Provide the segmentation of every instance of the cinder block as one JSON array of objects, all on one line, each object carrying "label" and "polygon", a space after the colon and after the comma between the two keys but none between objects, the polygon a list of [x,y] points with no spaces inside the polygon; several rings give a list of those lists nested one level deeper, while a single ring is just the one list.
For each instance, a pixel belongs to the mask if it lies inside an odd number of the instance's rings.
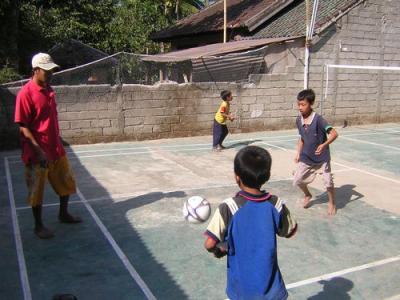
[{"label": "cinder block", "polygon": [[102,136],[102,129],[100,128],[88,128],[84,129],[67,129],[62,131],[62,135],[65,137],[74,137],[95,136]]},{"label": "cinder block", "polygon": [[158,125],[153,125],[153,127],[152,132],[156,133],[165,132],[170,132],[171,130],[171,125],[169,124],[162,124]]},{"label": "cinder block", "polygon": [[126,116],[138,117],[139,116],[162,116],[166,114],[165,109],[166,108],[154,108],[152,109],[134,109],[126,110],[125,113]]},{"label": "cinder block", "polygon": [[241,99],[241,103],[244,104],[251,104],[256,103],[256,96],[248,97],[242,96]]},{"label": "cinder block", "polygon": [[130,127],[136,125],[140,125],[144,124],[144,117],[125,117],[125,126]]},{"label": "cinder block", "polygon": [[59,121],[59,126],[60,130],[68,129],[72,128],[70,126],[70,122],[68,121]]},{"label": "cinder block", "polygon": [[118,128],[110,127],[105,127],[107,128],[103,128],[103,135],[106,136],[117,136],[121,134],[121,132]]},{"label": "cinder block", "polygon": [[86,120],[93,119],[104,118],[99,116],[100,112],[94,111],[83,111],[78,114],[79,116],[78,120]]},{"label": "cinder block", "polygon": [[77,121],[71,122],[71,124],[70,128],[73,129],[79,129],[90,128],[91,126],[91,122],[88,120],[81,120]]},{"label": "cinder block", "polygon": [[58,116],[59,121],[72,121],[79,120],[80,118],[80,112],[61,112],[63,113],[59,113]]},{"label": "cinder block", "polygon": [[101,119],[99,120],[94,120],[90,121],[90,126],[93,127],[99,127],[103,128],[107,127],[111,127],[111,120],[105,119]]}]

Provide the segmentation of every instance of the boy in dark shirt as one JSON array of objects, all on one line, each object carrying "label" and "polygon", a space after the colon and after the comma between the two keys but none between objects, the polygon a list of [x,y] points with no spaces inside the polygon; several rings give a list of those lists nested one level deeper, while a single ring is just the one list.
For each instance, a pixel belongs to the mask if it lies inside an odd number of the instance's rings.
[{"label": "boy in dark shirt", "polygon": [[300,114],[296,119],[296,123],[300,136],[297,147],[297,153],[294,161],[298,164],[294,177],[294,185],[297,185],[305,194],[303,207],[308,209],[312,196],[307,186],[315,179],[317,173],[322,171],[324,182],[328,195],[328,214],[332,215],[336,214],[336,209],[334,191],[334,185],[331,171],[329,146],[338,136],[336,130],[321,116],[313,111],[312,106],[315,100],[315,94],[313,90],[308,89],[300,92],[297,97],[297,101]]}]

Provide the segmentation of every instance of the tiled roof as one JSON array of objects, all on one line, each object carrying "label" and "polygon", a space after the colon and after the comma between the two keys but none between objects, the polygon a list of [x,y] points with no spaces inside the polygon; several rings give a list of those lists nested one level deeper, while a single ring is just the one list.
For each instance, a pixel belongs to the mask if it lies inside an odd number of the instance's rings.
[{"label": "tiled roof", "polygon": [[[244,27],[248,28],[258,24],[260,20],[266,20],[294,1],[295,0],[229,0],[227,3],[227,24],[228,28],[235,28]],[[150,37],[154,40],[161,40],[180,36],[219,31],[223,30],[223,1],[219,1],[214,4],[204,9],[199,12],[179,21],[174,25],[161,31],[155,33]]]},{"label": "tiled roof", "polygon": [[[257,39],[262,38],[285,37],[304,35],[306,30],[305,21],[305,0],[297,1],[279,13],[257,32],[251,36]],[[315,29],[317,31],[326,25],[332,18],[336,17],[341,13],[345,11],[352,6],[363,1],[357,0],[320,0],[319,4]],[[312,6],[313,0],[311,0],[311,8]]]}]

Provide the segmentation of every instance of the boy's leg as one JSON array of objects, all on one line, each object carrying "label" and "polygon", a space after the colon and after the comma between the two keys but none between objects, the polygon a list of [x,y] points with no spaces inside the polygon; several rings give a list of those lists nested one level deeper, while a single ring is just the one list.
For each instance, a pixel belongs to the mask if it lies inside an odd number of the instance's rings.
[{"label": "boy's leg", "polygon": [[218,147],[221,134],[221,125],[217,122],[214,119],[213,128],[213,149],[216,149]]},{"label": "boy's leg", "polygon": [[329,187],[327,188],[328,200],[328,214],[331,215],[335,215],[336,213],[335,195],[334,187]]},{"label": "boy's leg", "polygon": [[47,168],[43,168],[39,165],[30,164],[30,165],[25,166],[25,177],[28,190],[28,201],[31,206],[35,224],[34,232],[39,238],[44,239],[48,239],[54,237],[54,233],[43,225],[42,218],[42,205],[44,190],[46,179],[48,172]]},{"label": "boy's leg", "polygon": [[303,204],[303,208],[307,209],[308,207],[309,209],[310,202],[312,198],[312,195],[309,190],[306,184],[298,184],[298,186],[303,192],[305,196],[304,197]]},{"label": "boy's leg", "polygon": [[228,132],[228,129],[226,125],[221,125],[222,133],[221,131],[221,136],[219,141],[219,145],[221,148],[225,148],[226,147],[222,146],[222,144],[224,140],[228,134],[229,130]]},{"label": "boy's leg", "polygon": [[323,165],[323,177],[325,185],[327,189],[328,199],[328,214],[331,215],[335,215],[336,213],[335,193],[334,186],[333,177],[331,171],[330,162],[328,162]]},{"label": "boy's leg", "polygon": [[297,186],[301,189],[304,194],[303,207],[305,208],[309,208],[311,199],[312,199],[312,195],[309,190],[307,185],[312,182],[315,178],[316,177],[315,168],[302,162],[299,162],[296,171],[294,175],[294,179],[293,184]]}]

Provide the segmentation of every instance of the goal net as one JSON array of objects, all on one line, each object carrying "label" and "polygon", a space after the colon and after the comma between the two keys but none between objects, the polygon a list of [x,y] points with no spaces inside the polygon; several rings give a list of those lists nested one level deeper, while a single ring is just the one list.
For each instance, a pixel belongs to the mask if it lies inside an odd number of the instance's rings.
[{"label": "goal net", "polygon": [[322,97],[320,105],[320,113],[331,117],[336,121],[340,121],[353,120],[359,123],[366,122],[380,122],[387,117],[398,115],[400,108],[400,67],[394,66],[374,66],[352,65],[344,65],[326,64],[324,68],[321,87],[321,93]]}]

